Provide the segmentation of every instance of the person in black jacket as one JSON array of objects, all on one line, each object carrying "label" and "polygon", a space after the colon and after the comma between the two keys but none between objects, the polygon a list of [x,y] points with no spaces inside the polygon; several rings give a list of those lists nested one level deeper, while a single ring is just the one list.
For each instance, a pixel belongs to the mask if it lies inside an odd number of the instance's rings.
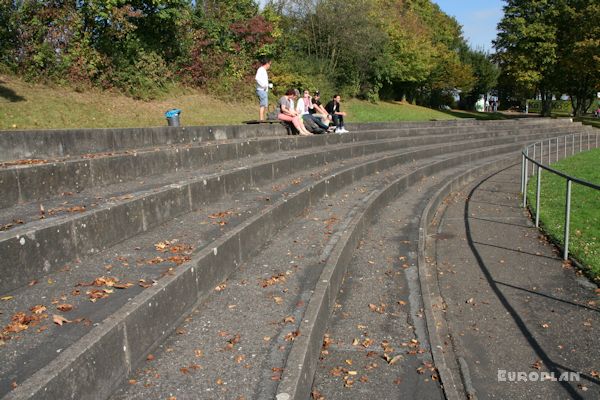
[{"label": "person in black jacket", "polygon": [[349,131],[345,129],[344,124],[344,118],[346,115],[346,113],[340,110],[340,106],[341,96],[338,94],[336,94],[331,101],[327,104],[325,108],[328,113],[331,117],[334,123],[337,127],[335,133],[348,133]]}]

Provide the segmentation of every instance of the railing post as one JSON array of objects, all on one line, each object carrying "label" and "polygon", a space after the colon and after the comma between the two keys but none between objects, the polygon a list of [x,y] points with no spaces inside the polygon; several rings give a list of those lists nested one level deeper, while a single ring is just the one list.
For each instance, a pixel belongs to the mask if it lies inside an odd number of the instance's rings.
[{"label": "railing post", "polygon": [[551,139],[548,139],[548,165],[550,165],[551,161],[550,156],[551,158]]},{"label": "railing post", "polygon": [[556,162],[560,161],[559,160],[559,137],[557,137],[556,140]]},{"label": "railing post", "polygon": [[575,134],[572,134],[572,155],[576,154],[575,153]]},{"label": "railing post", "polygon": [[540,204],[541,182],[541,175],[542,169],[538,164],[537,169],[537,179],[536,200],[536,205],[535,226],[539,227]]},{"label": "railing post", "polygon": [[[536,143],[534,143],[533,146],[533,158],[532,158],[535,162],[536,158]],[[532,173],[533,171],[533,164],[532,166]]]},{"label": "railing post", "polygon": [[569,249],[569,238],[570,222],[571,200],[571,191],[572,183],[570,179],[567,179],[566,197],[565,212],[565,216],[564,239],[564,250],[563,259],[568,261]]},{"label": "railing post", "polygon": [[525,165],[526,159],[524,154],[522,151],[522,155],[521,172],[521,183],[520,181],[521,187],[521,194],[523,194],[524,190],[524,181]]},{"label": "railing post", "polygon": [[[523,207],[526,207],[527,197],[528,174],[528,171],[529,161],[527,160],[525,164],[525,178],[524,182],[523,201]],[[529,153],[529,149],[527,146],[526,151],[526,152],[527,157]]]},{"label": "railing post", "polygon": [[579,136],[580,140],[579,141],[579,152],[582,152],[582,133],[580,133]]},{"label": "railing post", "polygon": [[544,156],[543,149],[543,143],[541,140],[540,145],[540,164],[543,164],[543,154]]}]

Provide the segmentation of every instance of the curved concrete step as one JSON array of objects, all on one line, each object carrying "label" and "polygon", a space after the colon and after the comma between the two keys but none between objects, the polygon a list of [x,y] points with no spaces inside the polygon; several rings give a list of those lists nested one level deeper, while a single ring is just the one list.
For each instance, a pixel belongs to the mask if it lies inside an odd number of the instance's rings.
[{"label": "curved concrete step", "polygon": [[[527,129],[540,131],[548,128],[530,124],[511,124],[507,126],[486,124],[461,127],[412,128],[380,130],[366,130],[343,135],[329,135],[317,136],[310,139],[291,137],[231,140],[227,142],[184,144],[146,149],[124,148],[120,151],[108,153],[95,153],[80,157],[72,157],[65,159],[42,160],[38,163],[22,165],[10,165],[0,169],[0,209],[32,201],[38,201],[64,193],[79,192],[88,188],[94,188],[154,176],[202,168],[225,161],[304,148],[338,144],[342,142],[370,141],[403,137],[434,135],[496,132],[497,135],[510,132],[517,133]],[[575,125],[563,125],[554,124],[552,128],[564,132],[574,129]]]},{"label": "curved concrete step", "polygon": [[[39,379],[45,380],[49,371],[53,375],[52,381],[63,374],[73,381],[72,373],[89,375],[91,371],[86,368],[102,368],[91,374],[96,375],[97,381],[88,383],[100,386],[90,392],[86,390],[89,396],[98,396],[100,387],[108,388],[116,378],[115,374],[121,375],[138,362],[139,356],[153,346],[193,304],[206,294],[233,269],[253,253],[260,244],[283,224],[316,199],[358,179],[366,174],[373,173],[390,164],[389,160],[369,163],[371,167],[359,166],[320,180],[317,184],[306,187],[295,195],[280,200],[277,205],[262,212],[258,215],[243,223],[196,255],[189,265],[174,271],[174,275],[168,275],[155,286],[144,291],[110,318],[84,336],[75,346],[63,351],[57,360],[35,375],[33,380],[14,391],[10,395],[25,395],[38,386],[43,394],[47,390],[59,397],[54,390],[76,390],[60,383],[58,387],[41,387]],[[111,361],[112,369],[102,366],[103,354],[112,352],[115,346],[121,350],[122,339],[126,341],[123,365],[113,357],[122,353],[112,354]],[[64,365],[65,360],[78,363],[78,372],[71,372],[69,367],[58,372],[57,365]],[[114,337],[125,333],[130,339]],[[510,145],[505,148],[516,149],[520,145]],[[73,385],[78,385],[83,382],[76,378]],[[500,149],[490,149],[494,153]],[[468,159],[477,155],[467,155]],[[480,151],[475,154],[485,154]]]},{"label": "curved concrete step", "polygon": [[[0,132],[0,163],[13,160],[30,159],[44,159],[58,157],[81,155],[90,153],[122,151],[124,149],[138,149],[180,143],[194,143],[213,140],[274,136],[285,136],[287,132],[280,124],[258,124],[252,125],[171,127],[161,127],[114,129],[90,129],[11,131]],[[348,124],[353,129],[359,131],[371,129],[396,129],[400,127],[409,128],[413,127],[422,128],[444,126],[469,126],[482,124],[482,121],[468,120],[452,120],[448,121],[412,122],[400,122],[357,124]],[[497,122],[503,124],[530,124],[534,121],[523,119]],[[537,124],[553,124],[562,123],[566,120],[536,119]]]},{"label": "curved concrete step", "polygon": [[[162,188],[122,196],[94,209],[71,215],[42,220],[5,232],[0,232],[0,251],[9,260],[1,265],[0,292],[6,292],[39,278],[47,273],[64,267],[66,263],[91,255],[116,243],[154,228],[175,217],[192,211],[196,208],[210,203],[224,196],[263,182],[267,182],[299,170],[317,167],[336,160],[346,159],[374,151],[388,150],[393,145],[385,142],[319,152],[313,152],[242,168],[229,172],[208,175],[172,184]],[[487,139],[471,140],[464,143],[459,142],[441,147],[436,145],[403,155],[405,160],[457,149],[466,149],[503,143],[512,143],[526,138],[539,139],[545,135],[523,135]],[[423,139],[416,138],[416,143]]]}]

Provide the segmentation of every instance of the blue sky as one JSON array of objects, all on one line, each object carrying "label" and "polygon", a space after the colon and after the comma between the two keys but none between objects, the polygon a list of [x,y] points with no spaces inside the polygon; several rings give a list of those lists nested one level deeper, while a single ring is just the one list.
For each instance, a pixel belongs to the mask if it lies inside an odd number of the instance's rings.
[{"label": "blue sky", "polygon": [[462,26],[464,37],[473,48],[482,48],[487,51],[492,52],[492,40],[494,40],[497,32],[496,28],[503,15],[503,7],[506,3],[501,0],[432,0],[447,14],[455,17]]}]

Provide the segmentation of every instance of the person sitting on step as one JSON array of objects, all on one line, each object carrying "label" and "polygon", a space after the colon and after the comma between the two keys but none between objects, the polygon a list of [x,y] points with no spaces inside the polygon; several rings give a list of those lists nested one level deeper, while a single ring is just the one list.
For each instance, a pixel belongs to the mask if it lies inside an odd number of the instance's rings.
[{"label": "person sitting on step", "polygon": [[325,107],[326,110],[331,117],[334,123],[337,127],[335,133],[348,133],[349,131],[345,129],[344,124],[344,117],[347,115],[346,112],[342,112],[340,109],[341,95],[337,94],[333,96],[333,98]]},{"label": "person sitting on step", "polygon": [[301,136],[309,136],[313,134],[306,130],[298,113],[294,109],[291,105],[293,101],[294,97],[296,97],[294,89],[290,89],[286,91],[285,95],[280,98],[278,102],[279,111],[278,118],[280,120],[288,122],[291,122],[298,131]]}]

